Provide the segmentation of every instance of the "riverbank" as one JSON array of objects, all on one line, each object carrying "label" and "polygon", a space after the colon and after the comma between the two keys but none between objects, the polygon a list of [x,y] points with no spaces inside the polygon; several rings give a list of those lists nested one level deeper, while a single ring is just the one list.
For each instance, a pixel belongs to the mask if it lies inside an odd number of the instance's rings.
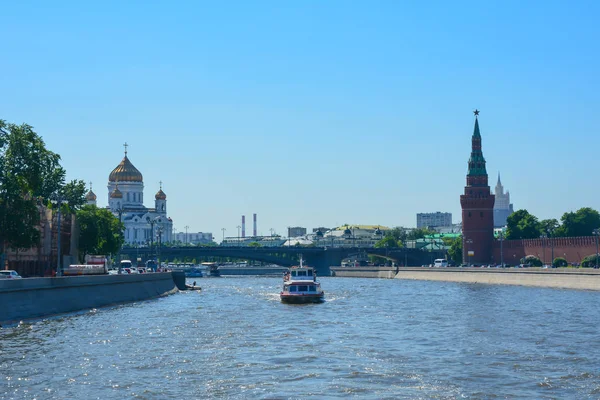
[{"label": "riverbank", "polygon": [[175,284],[172,273],[153,273],[149,274],[82,276],[43,278],[32,278],[13,280],[0,280],[0,324],[7,324],[25,319],[38,318],[58,314],[95,308],[122,303],[140,301],[160,297],[174,293],[178,290]]},{"label": "riverbank", "polygon": [[523,269],[510,268],[506,269],[486,268],[427,268],[409,267],[396,269],[389,267],[331,267],[332,275],[340,277],[387,278],[391,276],[396,279],[441,281],[471,283],[496,284],[529,286],[600,291],[600,271],[592,269],[572,269],[568,268],[554,269],[531,268]]}]

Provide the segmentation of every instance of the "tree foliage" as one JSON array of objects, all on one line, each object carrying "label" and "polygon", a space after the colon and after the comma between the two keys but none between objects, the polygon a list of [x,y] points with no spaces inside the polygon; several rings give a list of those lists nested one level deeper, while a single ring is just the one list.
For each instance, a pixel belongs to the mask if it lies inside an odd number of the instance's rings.
[{"label": "tree foliage", "polygon": [[263,247],[262,244],[261,244],[257,242],[250,242],[248,245],[248,247],[257,248]]},{"label": "tree foliage", "polygon": [[123,233],[124,225],[108,209],[101,209],[91,205],[86,205],[76,212],[80,232],[79,235],[79,247],[81,255],[92,254],[100,254],[102,255],[115,254],[119,251],[124,241]]},{"label": "tree foliage", "polygon": [[537,218],[526,210],[522,209],[511,214],[507,219],[506,239],[510,240],[513,239],[528,239],[537,238],[540,236],[539,223]]},{"label": "tree foliage", "polygon": [[525,263],[535,267],[541,267],[543,264],[539,257],[538,257],[534,255],[529,255],[524,258]]},{"label": "tree foliage", "polygon": [[428,235],[435,234],[436,232],[427,228],[416,228],[409,231],[407,235],[407,240],[417,240],[423,238]]},{"label": "tree foliage", "polygon": [[545,219],[540,221],[539,224],[539,231],[540,235],[546,234],[549,237],[553,237],[555,236],[557,232],[556,232],[560,226],[559,222],[555,219],[553,218],[551,219]]},{"label": "tree foliage", "polygon": [[564,213],[561,219],[562,224],[560,226],[557,230],[556,236],[564,237],[577,236],[591,236],[594,229],[600,228],[600,213],[597,211],[589,207],[585,207],[573,212]]},{"label": "tree foliage", "polygon": [[5,247],[16,248],[26,248],[31,247],[39,241],[39,232],[37,228],[40,218],[39,205],[61,189],[64,184],[65,172],[59,163],[61,156],[46,149],[45,144],[40,136],[28,124],[16,125],[0,120],[0,227],[0,254]]},{"label": "tree foliage", "polygon": [[552,265],[556,268],[565,267],[569,266],[568,265],[568,263],[566,259],[562,257],[556,257],[553,261]]},{"label": "tree foliage", "polygon": [[64,185],[61,190],[61,193],[64,199],[68,204],[68,206],[71,210],[76,211],[80,209],[86,203],[85,196],[87,191],[85,183],[81,180],[72,180]]},{"label": "tree foliage", "polygon": [[448,255],[450,258],[452,260],[458,265],[462,264],[463,261],[462,256],[463,258],[463,249],[462,236],[460,236],[453,239],[450,245],[450,247],[448,251]]},{"label": "tree foliage", "polygon": [[581,267],[586,268],[595,268],[596,265],[600,265],[600,259],[597,260],[597,256],[596,254],[592,254],[587,256],[582,260]]},{"label": "tree foliage", "polygon": [[402,247],[402,242],[391,235],[387,236],[386,236],[380,240],[376,243],[374,244],[375,248],[395,248]]}]

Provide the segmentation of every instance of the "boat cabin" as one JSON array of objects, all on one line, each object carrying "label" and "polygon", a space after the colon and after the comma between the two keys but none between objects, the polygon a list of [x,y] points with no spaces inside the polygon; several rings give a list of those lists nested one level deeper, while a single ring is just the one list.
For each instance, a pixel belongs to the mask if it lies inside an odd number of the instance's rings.
[{"label": "boat cabin", "polygon": [[316,294],[319,290],[319,284],[315,284],[314,282],[308,282],[307,284],[303,284],[298,282],[295,282],[291,284],[285,284],[283,288],[283,293],[302,294]]}]

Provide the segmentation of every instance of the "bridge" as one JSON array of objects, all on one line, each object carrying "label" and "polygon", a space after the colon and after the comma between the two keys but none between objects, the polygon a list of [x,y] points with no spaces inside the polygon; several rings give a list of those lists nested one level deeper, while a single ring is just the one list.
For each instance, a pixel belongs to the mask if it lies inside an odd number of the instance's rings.
[{"label": "bridge", "polygon": [[320,275],[330,275],[329,267],[341,265],[342,260],[351,256],[361,254],[377,256],[394,261],[397,265],[412,266],[419,266],[425,264],[431,264],[435,258],[444,258],[444,251],[425,251],[407,248],[375,248],[353,247],[299,247],[295,246],[287,247],[228,247],[224,246],[204,247],[187,246],[185,247],[163,247],[159,249],[141,248],[124,248],[121,252],[121,258],[135,259],[139,257],[144,261],[152,258],[158,252],[161,260],[188,259],[199,259],[211,257],[230,258],[248,260],[252,260],[286,266],[297,265],[301,254],[307,265],[315,267]]}]

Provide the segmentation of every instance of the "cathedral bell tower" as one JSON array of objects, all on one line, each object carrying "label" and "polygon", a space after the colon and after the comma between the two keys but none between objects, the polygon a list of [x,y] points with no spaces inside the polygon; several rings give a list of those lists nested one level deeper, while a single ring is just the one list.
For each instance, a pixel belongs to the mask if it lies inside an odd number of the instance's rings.
[{"label": "cathedral bell tower", "polygon": [[167,211],[166,208],[166,194],[163,192],[162,187],[162,180],[160,183],[160,188],[158,192],[156,193],[155,198],[155,212],[159,214],[165,214],[165,216]]},{"label": "cathedral bell tower", "polygon": [[467,184],[464,190],[464,194],[460,196],[462,212],[463,252],[463,262],[479,264],[491,262],[492,256],[494,220],[493,207],[494,209],[495,196],[490,193],[486,164],[482,151],[481,138],[478,121],[479,110],[475,110],[475,123],[472,138],[472,149],[470,158],[468,162],[468,173],[466,178]]}]

